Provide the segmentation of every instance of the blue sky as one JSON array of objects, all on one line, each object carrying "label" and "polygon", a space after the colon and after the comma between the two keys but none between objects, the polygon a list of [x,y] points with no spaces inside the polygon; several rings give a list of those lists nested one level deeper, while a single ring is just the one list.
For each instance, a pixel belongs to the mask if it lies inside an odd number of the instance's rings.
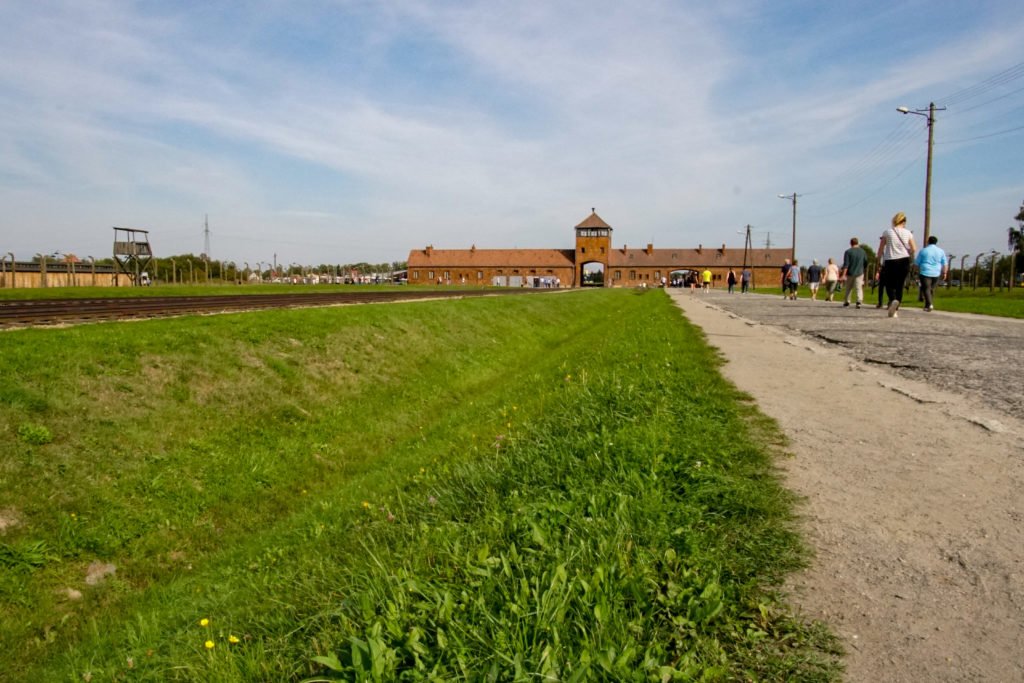
[{"label": "blue sky", "polygon": [[925,117],[898,114],[895,107],[949,106],[936,117],[931,230],[954,255],[1006,248],[1006,230],[1024,200],[1024,16],[1015,2],[800,2],[730,0],[714,3],[681,2],[352,0],[220,2],[119,2],[104,0],[10,0],[0,5],[0,252],[110,255],[114,226],[148,229],[158,256],[204,251],[203,216],[209,215],[212,257],[238,262],[325,263],[403,261],[412,248],[572,247],[572,228],[594,208],[613,226],[615,245],[670,247],[743,244],[743,226],[751,224],[755,243],[790,246],[791,204],[777,195],[798,192],[798,259],[838,257],[852,234],[873,245],[892,214],[902,209],[921,236],[927,133]]}]

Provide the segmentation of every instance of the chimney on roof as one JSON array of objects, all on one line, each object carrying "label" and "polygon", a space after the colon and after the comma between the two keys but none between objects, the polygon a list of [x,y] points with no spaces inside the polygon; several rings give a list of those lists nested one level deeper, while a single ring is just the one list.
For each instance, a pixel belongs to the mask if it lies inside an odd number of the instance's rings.
[{"label": "chimney on roof", "polygon": [[652,243],[648,243],[646,248],[645,250],[648,255],[651,255],[653,251],[653,245]]},{"label": "chimney on roof", "polygon": [[433,246],[431,245],[427,245],[424,250],[425,255],[429,256],[431,255],[433,250]]},{"label": "chimney on roof", "polygon": [[699,244],[697,250],[696,250],[698,254],[701,254],[702,252],[702,244]]},{"label": "chimney on roof", "polygon": [[721,253],[724,254],[726,250],[726,245],[724,242],[721,248]]},{"label": "chimney on roof", "polygon": [[624,254],[627,252],[628,248],[626,244],[623,244],[622,251],[623,255]]},{"label": "chimney on roof", "polygon": [[471,253],[475,253],[476,249],[476,248],[475,244],[472,244],[470,249]]}]

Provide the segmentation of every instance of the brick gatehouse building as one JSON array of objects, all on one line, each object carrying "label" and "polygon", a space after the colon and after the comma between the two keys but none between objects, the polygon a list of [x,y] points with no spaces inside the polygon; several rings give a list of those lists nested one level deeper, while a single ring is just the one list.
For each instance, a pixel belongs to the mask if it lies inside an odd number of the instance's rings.
[{"label": "brick gatehouse building", "polygon": [[716,287],[724,287],[729,269],[734,268],[738,279],[745,261],[752,272],[754,285],[773,286],[779,283],[781,267],[790,254],[790,249],[770,248],[706,248],[699,244],[697,248],[656,248],[648,243],[645,248],[613,247],[611,227],[593,211],[587,218],[575,227],[575,249],[479,249],[474,246],[468,249],[436,249],[431,245],[410,252],[408,259],[408,283],[413,284],[433,284],[550,287],[583,287],[586,274],[588,283],[597,280],[605,286],[616,287],[659,286],[663,281],[678,282],[691,272],[710,270]]}]

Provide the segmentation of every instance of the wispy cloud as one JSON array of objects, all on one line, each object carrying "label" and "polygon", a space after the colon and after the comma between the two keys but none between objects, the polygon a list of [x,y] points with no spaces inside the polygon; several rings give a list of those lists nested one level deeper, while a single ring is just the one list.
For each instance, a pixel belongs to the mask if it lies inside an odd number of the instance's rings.
[{"label": "wispy cloud", "polygon": [[[11,221],[49,226],[67,250],[99,250],[108,226],[125,216],[167,232],[167,248],[198,251],[194,227],[205,212],[214,215],[232,258],[252,260],[276,239],[299,260],[323,259],[324,244],[335,245],[336,260],[393,260],[419,244],[563,246],[571,228],[594,205],[618,228],[617,239],[684,245],[724,241],[747,222],[780,229],[788,224],[788,208],[775,194],[819,190],[806,201],[808,214],[826,215],[860,199],[859,207],[806,230],[808,243],[821,250],[845,231],[891,213],[892,203],[919,196],[912,173],[864,201],[883,175],[914,159],[923,144],[892,109],[898,102],[916,106],[980,80],[1012,63],[1023,24],[1009,4],[995,4],[937,33],[942,17],[913,37],[914,51],[898,50],[899,28],[926,11],[920,6],[887,7],[879,19],[813,6],[786,9],[738,0],[711,8],[652,1],[637,7],[608,2],[441,3],[428,1],[283,3],[268,0],[241,8],[186,4],[148,13],[133,5],[95,0],[89,2],[7,3],[0,11],[10,36],[0,47],[0,195]],[[900,144],[865,164],[865,155],[896,128]],[[30,237],[4,230],[19,251],[37,250]],[[977,192],[975,202],[994,200]]]}]

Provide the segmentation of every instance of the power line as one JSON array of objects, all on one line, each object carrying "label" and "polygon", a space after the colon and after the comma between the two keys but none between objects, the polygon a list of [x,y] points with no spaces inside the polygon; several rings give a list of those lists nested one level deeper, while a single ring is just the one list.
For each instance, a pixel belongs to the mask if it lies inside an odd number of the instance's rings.
[{"label": "power line", "polygon": [[900,123],[881,141],[867,154],[831,180],[824,188],[806,193],[824,195],[835,194],[846,190],[848,186],[856,185],[864,178],[898,157],[916,138],[917,133],[916,126],[907,119],[901,118]]},{"label": "power line", "polygon": [[963,138],[952,140],[947,140],[937,144],[948,144],[972,141],[984,139],[998,136],[1022,130],[1024,130],[1024,126],[1019,126],[1017,127],[995,132],[994,133],[967,138]]},{"label": "power line", "polygon": [[908,170],[916,164],[925,156],[926,152],[921,152],[920,154],[891,177],[879,186],[855,202],[833,212],[822,214],[813,214],[808,217],[815,218],[824,218],[837,215],[855,207],[861,204],[880,192],[901,176]]},{"label": "power line", "polygon": [[977,97],[999,86],[1024,76],[1024,61],[1007,69],[983,81],[950,94],[938,100],[949,106]]},{"label": "power line", "polygon": [[955,110],[959,113],[965,113],[988,105],[999,100],[1004,99],[1020,92],[1024,92],[1024,88],[1020,88],[1018,89],[983,102],[964,109]]}]

